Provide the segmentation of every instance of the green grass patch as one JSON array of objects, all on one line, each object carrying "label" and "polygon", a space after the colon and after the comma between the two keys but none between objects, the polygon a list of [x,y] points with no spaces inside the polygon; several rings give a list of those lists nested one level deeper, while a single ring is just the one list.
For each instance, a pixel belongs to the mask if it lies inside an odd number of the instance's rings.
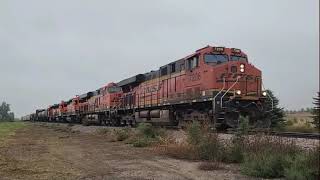
[{"label": "green grass patch", "polygon": [[0,140],[8,136],[13,135],[14,135],[15,131],[18,129],[26,126],[26,124],[22,122],[0,122]]},{"label": "green grass patch", "polygon": [[166,133],[164,129],[153,127],[151,124],[147,123],[139,123],[138,127],[137,128],[137,132],[135,136],[130,140],[129,141],[130,144],[133,144],[134,147],[145,147],[153,145],[157,143],[163,139],[165,136],[166,138]]}]

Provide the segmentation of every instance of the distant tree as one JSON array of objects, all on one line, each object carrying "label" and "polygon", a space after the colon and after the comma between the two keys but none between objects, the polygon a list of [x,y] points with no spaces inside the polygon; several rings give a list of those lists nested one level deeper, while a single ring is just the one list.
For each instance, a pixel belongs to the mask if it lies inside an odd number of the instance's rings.
[{"label": "distant tree", "polygon": [[2,104],[0,106],[0,121],[3,121],[14,120],[14,116],[13,112],[10,112],[10,104],[5,103],[7,102],[2,102]]},{"label": "distant tree", "polygon": [[9,120],[14,120],[15,118],[14,113],[13,112],[9,112]]},{"label": "distant tree", "polygon": [[279,99],[275,96],[271,90],[266,90],[267,94],[267,97],[263,105],[263,108],[264,110],[262,114],[262,120],[269,123],[269,127],[273,128],[277,127],[282,127],[284,124],[285,119],[284,118],[284,113],[285,115],[283,108],[279,107]]},{"label": "distant tree", "polygon": [[313,108],[308,107],[307,109],[306,107],[306,111],[310,113],[312,113],[313,109]]},{"label": "distant tree", "polygon": [[317,95],[317,97],[313,98],[314,100],[313,104],[316,106],[314,107],[312,112],[313,116],[313,122],[312,122],[315,126],[317,128],[320,130],[320,92],[318,92]]}]

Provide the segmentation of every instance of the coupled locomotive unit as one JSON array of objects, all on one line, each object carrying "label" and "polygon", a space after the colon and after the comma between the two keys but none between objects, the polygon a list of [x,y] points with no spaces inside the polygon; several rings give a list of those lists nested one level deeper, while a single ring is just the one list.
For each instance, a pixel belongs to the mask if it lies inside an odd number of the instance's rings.
[{"label": "coupled locomotive unit", "polygon": [[239,119],[240,115],[248,116],[250,125],[258,127],[268,126],[268,122],[262,122],[260,116],[265,110],[263,104],[267,96],[266,92],[262,89],[262,76],[261,71],[249,62],[246,54],[239,49],[233,48],[217,47],[207,46],[196,51],[192,54],[183,58],[162,66],[157,70],[142,74],[138,74],[132,77],[123,80],[117,83],[110,83],[96,90],[75,97],[67,101],[63,101],[57,104],[52,105],[45,109],[38,110],[33,114],[26,116],[33,121],[52,121],[77,122],[85,124],[96,123],[113,126],[132,125],[142,122],[148,122],[154,125],[169,126],[184,126],[186,123],[194,121],[208,122],[215,127],[220,128],[237,127],[239,124]]}]

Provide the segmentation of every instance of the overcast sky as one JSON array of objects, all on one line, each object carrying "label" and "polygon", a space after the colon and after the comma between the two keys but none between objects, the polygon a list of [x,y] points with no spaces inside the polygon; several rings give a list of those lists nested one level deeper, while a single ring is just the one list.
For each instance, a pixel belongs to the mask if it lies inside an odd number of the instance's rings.
[{"label": "overcast sky", "polygon": [[319,89],[319,0],[160,0],[116,0],[112,1],[102,0],[30,0],[26,1],[16,0],[0,0],[0,101],[4,100],[11,104],[13,111],[19,116],[60,101],[69,99],[75,95],[94,90],[111,81],[117,82],[133,75],[146,72],[192,53],[196,50],[207,45],[231,47],[239,48],[248,54],[249,61],[257,67],[262,70],[265,87],[273,90],[280,100],[281,106],[290,109],[295,109],[312,106],[312,98]]}]

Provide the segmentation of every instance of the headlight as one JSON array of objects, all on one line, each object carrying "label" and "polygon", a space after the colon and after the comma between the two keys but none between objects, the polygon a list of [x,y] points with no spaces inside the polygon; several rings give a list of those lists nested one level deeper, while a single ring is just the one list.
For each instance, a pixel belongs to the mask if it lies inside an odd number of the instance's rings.
[{"label": "headlight", "polygon": [[244,64],[240,64],[240,72],[243,73],[245,72],[245,68],[244,70],[245,66]]},{"label": "headlight", "polygon": [[241,95],[241,91],[239,89],[238,91],[237,89],[236,94]]},{"label": "headlight", "polygon": [[263,96],[267,96],[267,92],[264,91],[262,94]]}]

